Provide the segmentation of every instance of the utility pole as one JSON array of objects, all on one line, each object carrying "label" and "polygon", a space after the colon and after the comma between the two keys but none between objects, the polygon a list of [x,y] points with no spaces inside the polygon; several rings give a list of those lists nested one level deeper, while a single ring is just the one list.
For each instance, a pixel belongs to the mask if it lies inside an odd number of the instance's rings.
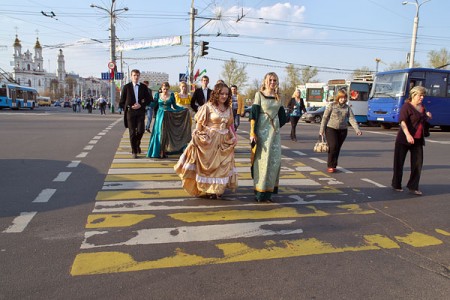
[{"label": "utility pole", "polygon": [[416,48],[417,34],[418,30],[419,18],[419,14],[420,6],[432,0],[428,0],[424,1],[421,3],[419,3],[418,0],[415,0],[415,2],[410,2],[406,1],[402,2],[402,6],[403,5],[411,4],[416,6],[416,14],[414,18],[413,29],[411,44],[411,47],[409,59],[409,68],[413,68],[414,64]]},{"label": "utility pole", "polygon": [[189,76],[188,81],[190,89],[192,90],[193,86],[194,62],[194,44],[195,42],[194,37],[195,17],[197,12],[195,8],[194,7],[194,0],[191,1],[190,18],[190,41],[189,62]]},{"label": "utility pole", "polygon": [[[114,76],[117,71],[116,58],[116,42],[115,44],[116,36],[115,23],[116,17],[118,12],[125,11],[129,11],[127,7],[120,9],[115,8],[115,0],[111,0],[111,7],[108,9],[98,6],[94,4],[91,4],[90,7],[97,8],[106,12],[107,12],[110,18],[110,39],[111,43],[110,48],[110,62],[114,67]],[[111,111],[114,112],[114,107],[116,98],[115,95],[115,83],[114,78],[111,78],[110,85],[110,95]]]}]

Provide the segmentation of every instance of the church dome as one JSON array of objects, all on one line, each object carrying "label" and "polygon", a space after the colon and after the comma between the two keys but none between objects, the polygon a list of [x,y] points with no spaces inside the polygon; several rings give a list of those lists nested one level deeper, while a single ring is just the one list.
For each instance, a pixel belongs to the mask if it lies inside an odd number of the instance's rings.
[{"label": "church dome", "polygon": [[17,35],[16,34],[16,38],[13,45],[15,47],[21,47],[20,40],[19,40]]},{"label": "church dome", "polygon": [[39,42],[38,38],[37,37],[36,43],[34,48],[37,49],[42,49],[42,48]]}]

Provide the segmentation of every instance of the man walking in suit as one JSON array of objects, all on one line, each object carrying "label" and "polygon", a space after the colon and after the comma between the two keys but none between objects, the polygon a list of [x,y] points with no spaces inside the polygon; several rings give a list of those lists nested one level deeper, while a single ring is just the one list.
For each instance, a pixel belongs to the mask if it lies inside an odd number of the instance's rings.
[{"label": "man walking in suit", "polygon": [[212,90],[208,88],[209,81],[209,77],[205,75],[206,76],[203,76],[201,81],[202,87],[196,89],[191,99],[191,103],[190,104],[195,113],[196,112],[197,112],[199,107],[206,103],[209,100]]},{"label": "man walking in suit", "polygon": [[145,123],[145,111],[146,107],[152,100],[152,96],[149,92],[147,86],[139,83],[140,71],[136,69],[131,71],[131,82],[125,85],[122,90],[119,104],[119,108],[124,109],[125,126],[128,127],[133,158],[137,158],[137,153],[141,154],[140,142],[141,144],[141,139],[144,133]]}]

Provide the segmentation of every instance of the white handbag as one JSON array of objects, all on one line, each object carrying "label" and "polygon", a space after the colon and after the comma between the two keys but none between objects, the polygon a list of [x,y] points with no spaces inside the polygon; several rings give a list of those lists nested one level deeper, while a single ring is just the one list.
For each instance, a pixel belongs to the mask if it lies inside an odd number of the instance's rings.
[{"label": "white handbag", "polygon": [[321,136],[319,136],[319,138],[314,147],[313,150],[315,152],[321,153],[328,152],[329,148],[328,144],[327,144],[326,140],[323,135]]}]

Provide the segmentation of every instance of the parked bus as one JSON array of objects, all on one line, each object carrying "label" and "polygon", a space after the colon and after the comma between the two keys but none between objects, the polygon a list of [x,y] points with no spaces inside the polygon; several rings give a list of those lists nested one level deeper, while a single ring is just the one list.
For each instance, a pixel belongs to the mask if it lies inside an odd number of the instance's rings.
[{"label": "parked bus", "polygon": [[409,69],[396,70],[381,72],[376,74],[369,100],[368,120],[379,122],[383,128],[388,129],[398,124],[399,113],[402,105],[408,97],[410,89],[415,86],[422,86],[426,88],[426,95],[423,101],[425,108],[432,113],[432,118],[429,123],[433,126],[440,126],[443,131],[450,131],[450,85],[448,84],[450,79],[450,70],[446,70],[422,68],[407,68]]},{"label": "parked bus", "polygon": [[324,83],[307,83],[304,85],[300,85],[296,88],[300,91],[301,95],[301,96],[304,100],[306,108],[307,107],[311,107],[313,106],[318,107],[325,106],[326,104],[326,95],[325,90],[326,84]]},{"label": "parked bus", "polygon": [[5,108],[15,109],[26,108],[34,109],[36,106],[36,98],[38,94],[34,88],[16,85],[17,84],[5,83],[0,83],[0,109]]},{"label": "parked bus", "polygon": [[356,121],[360,123],[368,123],[367,115],[368,111],[368,103],[369,95],[372,87],[373,75],[366,75],[368,76],[356,77],[352,80],[337,79],[328,81],[327,103],[328,102],[334,101],[334,97],[339,90],[343,89],[347,92],[348,96],[348,104],[352,109],[355,116]]}]

